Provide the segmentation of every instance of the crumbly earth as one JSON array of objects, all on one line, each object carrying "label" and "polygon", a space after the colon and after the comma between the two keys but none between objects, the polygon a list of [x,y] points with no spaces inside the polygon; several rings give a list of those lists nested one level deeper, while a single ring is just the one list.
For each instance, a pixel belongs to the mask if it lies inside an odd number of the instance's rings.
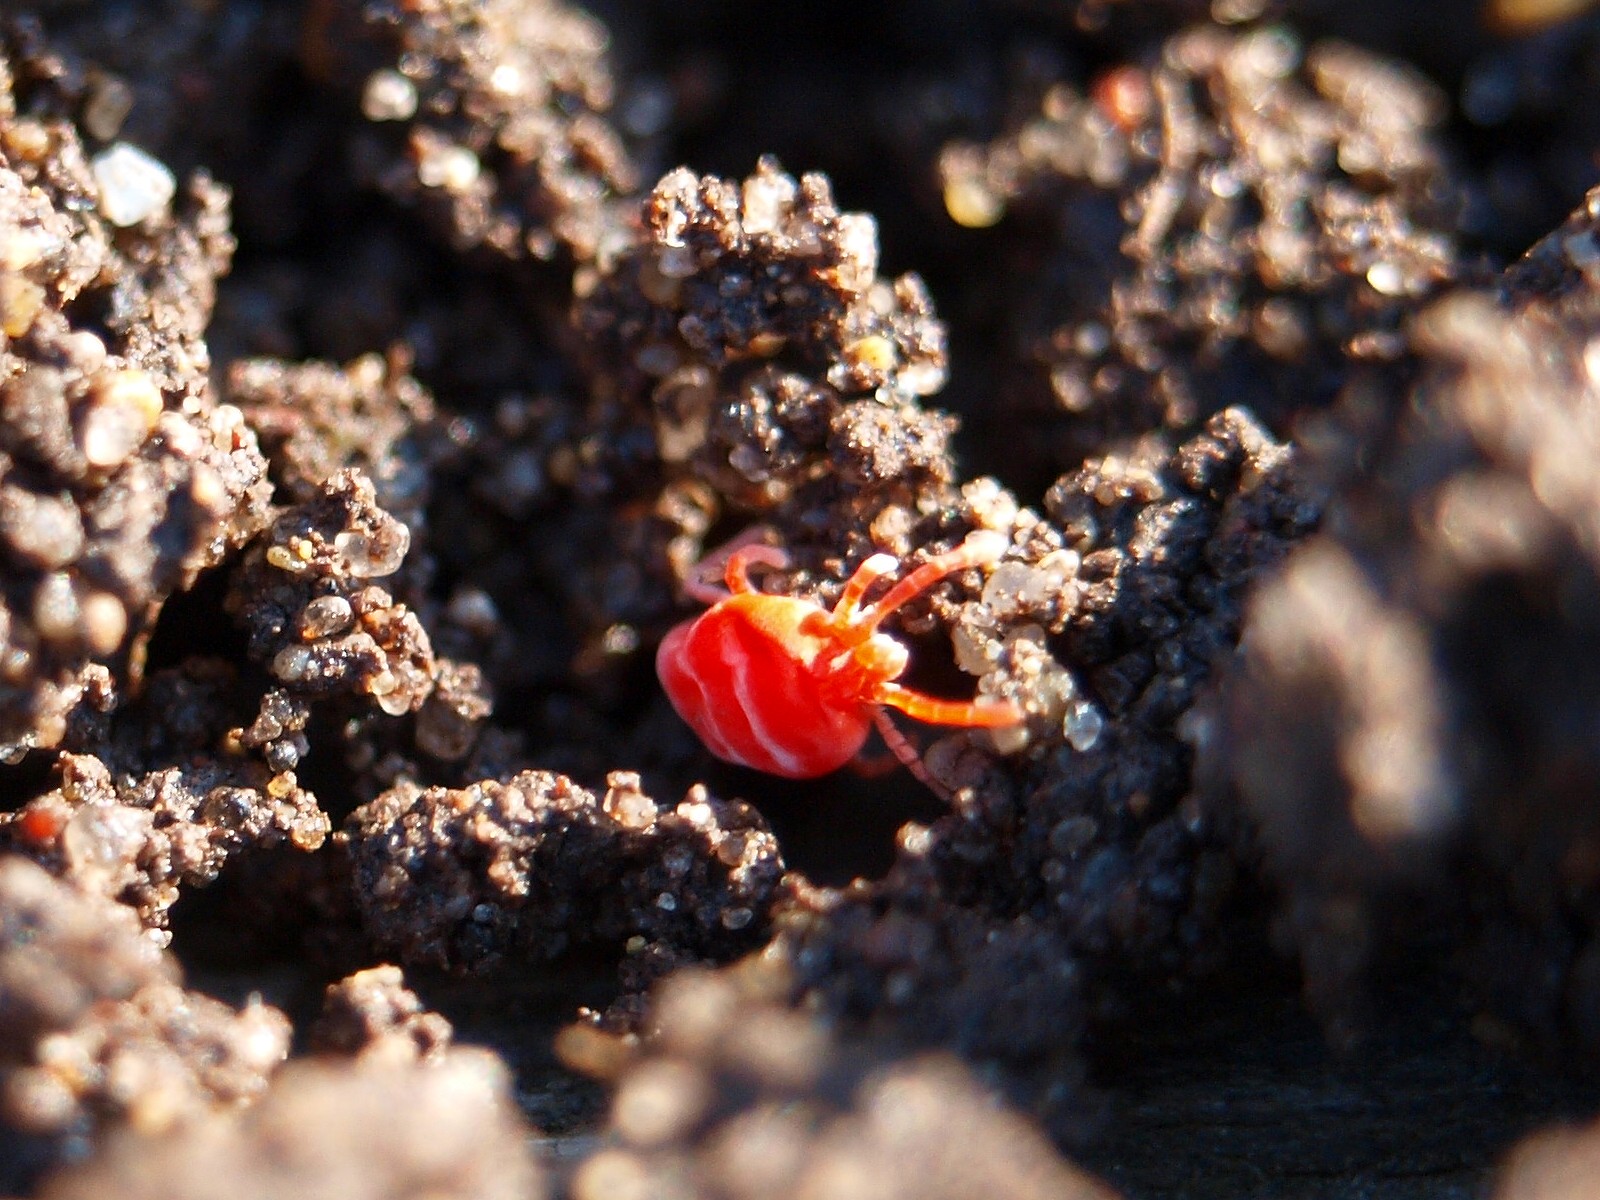
[{"label": "crumbly earth", "polygon": [[99,893],[131,907],[145,924],[160,931],[183,885],[214,881],[229,856],[242,850],[291,845],[304,852],[317,849],[329,833],[328,819],[288,770],[275,774],[262,762],[246,760],[232,764],[213,762],[155,770],[119,787],[105,761],[91,755],[62,754],[58,763],[61,784],[9,815],[1,829],[12,851],[43,863],[87,893]]},{"label": "crumbly earth", "polygon": [[1306,46],[1281,26],[1237,33],[1206,26],[1165,41],[1154,61],[1111,66],[1083,89],[1064,78],[1043,84],[1037,110],[989,143],[950,142],[939,159],[944,205],[957,224],[983,229],[1006,219],[1026,228],[1007,249],[1044,265],[1010,271],[1002,283],[1013,385],[1008,416],[1036,431],[1027,449],[1045,465],[1096,453],[1109,439],[1157,428],[1189,428],[1226,405],[1244,404],[1275,429],[1355,386],[1373,386],[1407,370],[1405,318],[1439,290],[1474,274],[1458,246],[1462,187],[1433,131],[1445,114],[1445,96],[1426,78],[1338,43]]},{"label": "crumbly earth", "polygon": [[510,1095],[510,1081],[502,1065],[488,1051],[464,1051],[437,1065],[373,1064],[354,1068],[309,1061],[289,1067],[256,1106],[241,1114],[216,1113],[210,1120],[157,1137],[120,1137],[90,1163],[61,1172],[39,1194],[65,1200],[84,1200],[113,1191],[122,1196],[194,1200],[217,1195],[221,1180],[232,1194],[257,1200],[294,1196],[317,1200],[439,1197],[466,1200],[541,1200],[546,1193]]},{"label": "crumbly earth", "polygon": [[[1185,1037],[1196,1013],[1282,1010],[1360,1064],[1394,1028],[1444,1032],[1425,1107],[1528,1077],[1524,1113],[1461,1123],[1448,1170],[1396,1160],[1385,1198],[1487,1189],[1492,1158],[1541,1117],[1600,1110],[1600,840],[1595,653],[1600,602],[1600,192],[1593,193],[1600,14],[1580,2],[1329,6],[1289,0],[753,6],[721,2],[580,8],[553,0],[161,0],[143,7],[47,0],[0,15],[0,1190],[18,1195],[285,1196],[1111,1196],[1064,1155],[1087,1156],[1127,1194],[1230,1194],[1195,1120],[1151,1100],[1151,1073],[1225,1071]],[[1005,548],[892,615],[918,689],[1009,700],[1025,720],[997,731],[906,729],[949,805],[908,779],[777,782],[718,763],[671,711],[652,674],[653,653],[729,541],[753,537],[786,552],[755,584],[827,606],[870,554],[911,568],[979,530]],[[1214,1116],[1288,1130],[1261,1189],[1310,1198],[1364,1188],[1360,1121],[1271,1085],[1265,1118],[1218,1078]],[[1502,1196],[1540,1195],[1592,1171],[1592,1129],[1537,1140],[1498,1176]],[[562,1125],[536,1158],[517,1103]],[[1092,1157],[1138,1143],[1154,1169]]]},{"label": "crumbly earth", "polygon": [[162,604],[262,528],[269,492],[263,461],[238,412],[215,402],[204,335],[218,276],[226,271],[234,243],[228,227],[228,190],[200,172],[178,191],[168,169],[147,157],[138,172],[156,179],[105,185],[112,150],[86,147],[52,81],[52,60],[22,28],[0,28],[0,50],[9,64],[0,85],[0,345],[0,548],[5,560],[0,606],[0,755],[15,763],[29,750],[60,746],[74,708],[111,705],[100,668],[135,675]]},{"label": "crumbly earth", "polygon": [[419,215],[454,251],[484,250],[504,260],[594,259],[621,235],[607,230],[609,202],[638,188],[637,172],[618,128],[607,118],[617,90],[606,60],[607,33],[603,25],[576,8],[546,0],[432,0],[421,3],[392,3],[387,0],[336,0],[307,17],[301,54],[308,72],[327,81],[367,119],[353,127],[350,153],[364,185],[375,187]]},{"label": "crumbly earth", "polygon": [[751,806],[714,800],[699,788],[674,807],[662,806],[640,791],[637,775],[614,773],[602,797],[548,772],[523,772],[502,783],[488,781],[465,790],[397,786],[351,814],[343,836],[352,862],[361,919],[374,943],[409,962],[456,970],[479,970],[505,960],[551,960],[580,943],[624,944],[634,956],[726,959],[762,944],[767,916],[784,869],[775,840]]},{"label": "crumbly earth", "polygon": [[0,863],[0,935],[0,1009],[7,1036],[0,1061],[0,1187],[24,1188],[43,1166],[119,1129],[152,1136],[246,1103],[261,1093],[287,1054],[291,1028],[286,1015],[254,998],[241,1009],[179,986],[175,961],[142,931],[131,908],[56,879],[30,862],[11,856]]},{"label": "crumbly earth", "polygon": [[308,1031],[312,1049],[321,1054],[343,1054],[366,1060],[399,1061],[434,1061],[443,1058],[450,1050],[454,1030],[441,1014],[427,1010],[418,996],[405,985],[403,972],[395,965],[387,964],[355,973],[326,987],[322,1009]]},{"label": "crumbly earth", "polygon": [[1006,1196],[1113,1200],[1114,1192],[1062,1160],[1046,1140],[1013,1113],[993,1107],[987,1091],[954,1059],[937,1055],[883,1062],[868,1049],[839,1040],[820,1019],[777,1002],[760,965],[740,972],[681,972],[659,989],[647,1046],[630,1054],[584,1026],[567,1030],[562,1041],[569,1058],[594,1070],[621,1070],[609,1116],[608,1146],[581,1163],[570,1184],[574,1200],[649,1194],[656,1181],[667,1179],[678,1194],[742,1200],[759,1197],[970,1197],[992,1188]]},{"label": "crumbly earth", "polygon": [[1480,1021],[1506,1039],[1596,1045],[1600,950],[1587,899],[1600,879],[1591,864],[1600,830],[1584,784],[1595,756],[1566,731],[1589,726],[1600,699],[1585,670],[1600,596],[1600,553],[1590,452],[1596,443],[1594,345],[1600,302],[1593,259],[1600,194],[1592,194],[1568,222],[1504,275],[1503,305],[1486,296],[1458,296],[1426,312],[1414,335],[1431,360],[1411,405],[1385,415],[1377,447],[1355,471],[1346,460],[1356,432],[1329,441],[1329,474],[1347,476],[1334,503],[1332,528],[1295,551],[1282,574],[1256,598],[1243,665],[1227,690],[1224,759],[1259,826],[1261,848],[1286,897],[1279,930],[1301,950],[1312,1000],[1336,1010],[1362,998],[1354,983],[1386,940],[1416,937],[1415,920],[1455,924],[1457,965]]}]

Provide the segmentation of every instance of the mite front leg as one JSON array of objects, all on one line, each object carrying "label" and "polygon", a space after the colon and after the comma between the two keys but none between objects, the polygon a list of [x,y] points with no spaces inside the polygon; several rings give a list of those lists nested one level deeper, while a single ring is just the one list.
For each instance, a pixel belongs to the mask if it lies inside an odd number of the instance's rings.
[{"label": "mite front leg", "polygon": [[1003,535],[990,531],[977,531],[968,535],[962,544],[923,563],[893,586],[878,602],[865,610],[861,626],[868,630],[874,629],[890,614],[947,576],[974,566],[989,565],[997,561],[1005,551],[1009,543]]},{"label": "mite front leg", "polygon": [[855,620],[865,593],[880,579],[899,570],[899,560],[886,553],[875,553],[863,561],[849,579],[833,611],[834,624],[845,628]]},{"label": "mite front leg", "polygon": [[978,728],[998,728],[1018,724],[1025,718],[1022,710],[1010,701],[988,700],[961,701],[941,699],[891,683],[884,683],[877,688],[876,703],[896,708],[917,720],[931,724]]}]

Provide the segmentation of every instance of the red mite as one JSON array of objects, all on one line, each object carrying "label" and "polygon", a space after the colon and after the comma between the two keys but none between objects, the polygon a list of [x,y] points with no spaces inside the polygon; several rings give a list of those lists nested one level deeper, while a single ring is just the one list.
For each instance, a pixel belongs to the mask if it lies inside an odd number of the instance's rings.
[{"label": "red mite", "polygon": [[894,707],[923,722],[966,727],[1002,727],[1019,723],[1024,714],[1008,701],[945,701],[895,684],[909,663],[906,647],[877,628],[888,615],[950,574],[996,561],[1008,544],[1000,534],[979,531],[958,547],[918,566],[872,604],[861,603],[874,583],[900,569],[898,560],[887,554],[873,554],[857,568],[831,612],[808,600],[758,592],[747,575],[750,563],[786,567],[787,556],[772,547],[751,544],[734,550],[726,560],[727,595],[696,581],[685,588],[712,607],[673,628],[660,645],[656,662],[659,677],[675,709],[715,754],[728,761],[788,778],[811,778],[832,772],[858,756],[874,724],[893,753],[932,790],[948,799],[948,791],[931,778],[912,747],[883,710]]}]

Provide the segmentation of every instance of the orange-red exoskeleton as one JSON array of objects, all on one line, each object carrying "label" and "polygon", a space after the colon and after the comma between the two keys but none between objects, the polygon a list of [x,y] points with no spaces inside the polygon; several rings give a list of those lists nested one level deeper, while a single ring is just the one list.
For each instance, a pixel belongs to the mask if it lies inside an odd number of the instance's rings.
[{"label": "orange-red exoskeleton", "polygon": [[697,582],[686,589],[711,605],[705,612],[673,628],[659,646],[656,669],[673,706],[713,752],[725,760],[788,778],[810,778],[828,773],[856,759],[874,725],[897,757],[937,794],[948,797],[883,710],[888,705],[924,722],[965,727],[1003,727],[1022,721],[1022,711],[1006,701],[940,699],[896,684],[908,665],[907,647],[878,628],[886,617],[951,573],[997,561],[1007,544],[997,533],[977,532],[954,549],[929,559],[896,583],[876,603],[863,603],[870,587],[899,569],[899,561],[887,554],[873,554],[858,566],[831,612],[810,600],[758,592],[747,575],[751,563],[787,566],[783,553],[766,545],[742,545],[728,556],[725,573],[728,595]]}]

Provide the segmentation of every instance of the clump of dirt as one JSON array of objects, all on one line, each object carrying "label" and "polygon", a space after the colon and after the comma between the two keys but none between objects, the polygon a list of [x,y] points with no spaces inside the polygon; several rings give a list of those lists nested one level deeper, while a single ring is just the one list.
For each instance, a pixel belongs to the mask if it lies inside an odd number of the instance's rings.
[{"label": "clump of dirt", "polygon": [[1409,404],[1389,412],[1357,414],[1378,428],[1345,423],[1342,438],[1328,437],[1329,474],[1348,477],[1333,502],[1330,531],[1298,550],[1254,604],[1242,667],[1227,693],[1228,767],[1257,822],[1269,868],[1286,894],[1281,933],[1301,949],[1312,999],[1341,1019],[1371,958],[1442,924],[1452,927],[1469,995],[1484,1027],[1503,1037],[1595,1044],[1596,941],[1586,911],[1598,879],[1587,865],[1598,830],[1586,787],[1591,755],[1565,732],[1589,722],[1598,698],[1584,665],[1595,636],[1592,600],[1600,594],[1590,461],[1594,383],[1588,360],[1598,312],[1588,249],[1595,237],[1594,199],[1504,276],[1504,300],[1466,295],[1436,305],[1417,322],[1415,337],[1428,365]]},{"label": "clump of dirt", "polygon": [[1245,405],[1281,435],[1296,413],[1325,406],[1344,390],[1407,376],[1405,318],[1444,287],[1483,276],[1458,247],[1464,187],[1436,133],[1448,104],[1441,91],[1418,73],[1342,42],[1304,43],[1284,26],[1268,26],[1238,33],[1205,26],[1168,38],[1145,59],[1111,66],[1080,87],[1067,77],[1038,84],[1037,108],[989,142],[951,141],[938,160],[945,207],[956,223],[979,230],[1006,221],[1009,268],[994,285],[1015,384],[1004,393],[1010,419],[1028,424],[1032,469],[1098,452],[1107,439],[1165,427],[1186,431],[1227,405]]},{"label": "clump of dirt", "polygon": [[[213,882],[229,857],[241,851],[289,847],[308,852],[321,846],[329,831],[329,820],[287,767],[275,772],[268,763],[238,755],[231,761],[207,761],[153,770],[136,779],[116,780],[106,762],[92,755],[63,754],[58,764],[62,783],[8,816],[1,827],[11,850],[43,863],[87,893],[102,895],[130,906],[162,942],[170,910],[184,885]],[[289,735],[284,753],[292,757],[296,735]]]},{"label": "clump of dirt", "polygon": [[547,1193],[510,1096],[510,1081],[504,1068],[489,1052],[461,1051],[439,1064],[378,1063],[357,1067],[309,1060],[287,1067],[261,1102],[242,1114],[224,1115],[156,1137],[126,1137],[113,1140],[101,1157],[55,1176],[40,1194],[62,1200],[114,1193],[131,1197],[198,1198],[215,1195],[219,1178],[244,1197],[373,1198],[410,1195],[508,1200],[540,1200]]},{"label": "clump of dirt", "polygon": [[174,961],[142,933],[131,908],[60,882],[32,863],[9,856],[0,865],[0,1009],[5,1016],[6,1040],[0,1051],[0,1141],[4,1164],[0,1177],[8,1189],[22,1188],[47,1166],[120,1129],[153,1136],[255,1098],[287,1055],[291,1029],[286,1016],[256,1000],[239,1009],[179,986]]},{"label": "clump of dirt", "polygon": [[552,960],[579,943],[625,944],[634,955],[724,959],[760,945],[783,868],[776,844],[757,812],[744,803],[715,801],[700,788],[675,807],[662,806],[639,790],[638,776],[616,772],[601,797],[551,773],[523,772],[502,783],[490,781],[460,790],[400,785],[354,812],[345,826],[360,915],[373,942],[411,962],[458,970],[482,969],[505,960]]},{"label": "clump of dirt", "polygon": [[939,1055],[889,1062],[834,1036],[824,1022],[778,1002],[759,967],[739,974],[680,973],[662,987],[652,1010],[651,1035],[643,1049],[629,1054],[582,1027],[566,1031],[563,1044],[572,1062],[616,1075],[608,1129],[613,1145],[589,1157],[576,1171],[570,1188],[575,1200],[595,1200],[650,1187],[652,1181],[669,1176],[692,1194],[722,1198],[811,1196],[964,1197],[994,1186],[1013,1196],[1111,1200],[1113,1192],[1067,1163],[1015,1114],[994,1108],[986,1092],[956,1061]]},{"label": "clump of dirt", "polygon": [[360,971],[326,987],[322,1008],[309,1030],[310,1043],[318,1054],[350,1056],[361,1060],[394,1061],[436,1061],[448,1054],[455,1034],[447,1018],[426,1008],[420,998],[406,985],[400,968],[388,964]]},{"label": "clump of dirt", "polygon": [[0,238],[0,548],[6,559],[0,620],[0,752],[13,763],[29,750],[60,746],[75,708],[105,709],[115,702],[101,667],[134,668],[163,603],[263,527],[268,492],[263,461],[237,410],[218,404],[210,385],[204,336],[218,276],[226,271],[234,244],[228,229],[227,190],[202,173],[180,185],[164,164],[124,142],[95,151],[87,149],[52,88],[48,57],[31,57],[28,37],[0,30],[0,53],[15,65],[0,78]]},{"label": "clump of dirt", "polygon": [[411,209],[455,251],[482,249],[504,260],[595,259],[617,240],[607,203],[638,188],[637,171],[622,140],[608,119],[616,88],[606,60],[607,32],[599,22],[574,7],[544,0],[433,0],[422,4],[335,0],[308,16],[301,55],[314,76],[325,77],[367,119],[348,148],[360,179]]}]

